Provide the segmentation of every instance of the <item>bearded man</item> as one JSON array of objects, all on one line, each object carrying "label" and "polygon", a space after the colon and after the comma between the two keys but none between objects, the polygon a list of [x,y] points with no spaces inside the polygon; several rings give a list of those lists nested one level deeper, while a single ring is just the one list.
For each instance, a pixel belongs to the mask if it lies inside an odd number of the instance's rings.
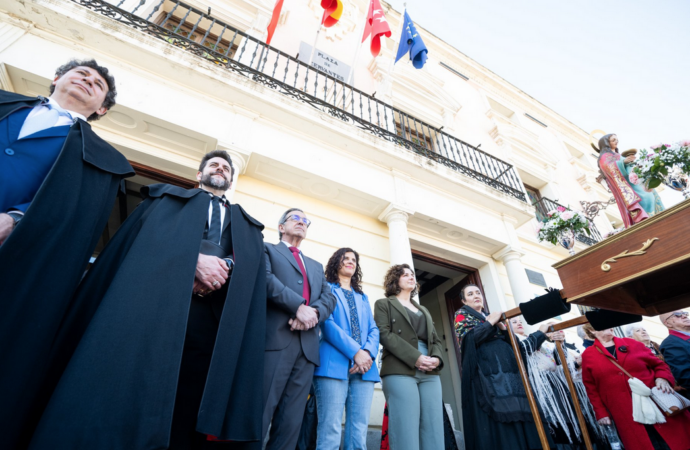
[{"label": "bearded man", "polygon": [[90,318],[67,317],[67,323],[90,323],[86,331],[60,336],[58,345],[81,337],[32,439],[31,449],[88,449],[104,447],[125,450],[145,448],[178,449],[200,449],[261,447],[262,423],[262,386],[265,340],[266,302],[266,268],[261,225],[238,205],[228,203],[223,194],[230,186],[234,170],[228,153],[217,150],[203,156],[197,175],[201,187],[189,190],[163,183],[142,188],[143,200],[106,247],[81,285],[74,302],[78,305],[102,299]]}]

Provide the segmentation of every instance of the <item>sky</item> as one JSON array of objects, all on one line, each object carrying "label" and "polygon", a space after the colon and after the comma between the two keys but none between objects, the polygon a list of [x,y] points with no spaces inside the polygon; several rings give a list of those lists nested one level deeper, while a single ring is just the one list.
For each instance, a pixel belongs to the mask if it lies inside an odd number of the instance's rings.
[{"label": "sky", "polygon": [[[622,148],[644,148],[656,143],[690,139],[690,0],[407,0],[407,9],[414,23],[440,38],[589,133],[596,129],[617,134]],[[398,11],[402,11],[404,0],[386,0]]]}]

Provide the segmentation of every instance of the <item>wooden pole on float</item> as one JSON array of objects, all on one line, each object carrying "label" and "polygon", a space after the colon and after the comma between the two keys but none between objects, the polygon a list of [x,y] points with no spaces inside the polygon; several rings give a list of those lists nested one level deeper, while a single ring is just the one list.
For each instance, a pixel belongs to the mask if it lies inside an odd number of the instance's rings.
[{"label": "wooden pole on float", "polygon": [[[581,429],[584,442],[587,450],[592,450],[592,444],[584,417],[582,413],[581,407],[572,376],[568,367],[565,353],[561,341],[555,341],[556,346],[568,385],[579,423]],[[555,324],[549,327],[549,332],[553,332],[562,330],[576,326],[588,323],[586,316],[581,316],[558,324]]]},{"label": "wooden pole on float", "polygon": [[545,430],[541,418],[524,363],[522,359],[519,344],[510,326],[509,319],[521,315],[522,313],[519,307],[502,313],[502,319],[509,337],[518,365],[521,378],[527,397],[530,408],[539,436],[543,450],[549,450],[550,448]]}]

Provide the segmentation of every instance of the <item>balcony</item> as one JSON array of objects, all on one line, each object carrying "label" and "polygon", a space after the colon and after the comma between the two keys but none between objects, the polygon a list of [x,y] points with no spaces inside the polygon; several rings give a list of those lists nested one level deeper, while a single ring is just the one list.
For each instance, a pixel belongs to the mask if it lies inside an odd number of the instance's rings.
[{"label": "balcony", "polygon": [[272,47],[213,17],[210,7],[206,13],[180,1],[162,0],[70,0],[120,23],[167,42],[171,45],[205,59],[229,71],[239,74],[296,100],[307,104],[336,118],[481,182],[525,202],[526,197],[516,170],[512,165],[490,155],[463,141],[357,89],[342,81],[303,63],[294,57]]},{"label": "balcony", "polygon": [[[537,220],[544,221],[547,217],[547,213],[563,206],[560,204],[546,197],[542,197],[541,199],[534,203]],[[588,219],[589,221],[590,236],[583,232],[576,233],[576,239],[581,242],[587,245],[593,245],[599,242],[603,239],[599,231],[594,223]]]}]

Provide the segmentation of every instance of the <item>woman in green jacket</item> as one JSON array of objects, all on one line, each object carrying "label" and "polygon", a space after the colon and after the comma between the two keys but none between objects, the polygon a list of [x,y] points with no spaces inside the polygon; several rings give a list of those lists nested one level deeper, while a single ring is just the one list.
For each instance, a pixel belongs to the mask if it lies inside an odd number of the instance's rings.
[{"label": "woman in green jacket", "polygon": [[383,346],[381,374],[383,389],[389,412],[389,442],[391,450],[444,450],[444,437],[441,383],[439,373],[443,366],[442,347],[428,310],[411,299],[419,292],[413,270],[406,264],[392,266],[386,274],[384,284],[386,297],[375,302],[374,318],[380,332],[380,342]]}]

